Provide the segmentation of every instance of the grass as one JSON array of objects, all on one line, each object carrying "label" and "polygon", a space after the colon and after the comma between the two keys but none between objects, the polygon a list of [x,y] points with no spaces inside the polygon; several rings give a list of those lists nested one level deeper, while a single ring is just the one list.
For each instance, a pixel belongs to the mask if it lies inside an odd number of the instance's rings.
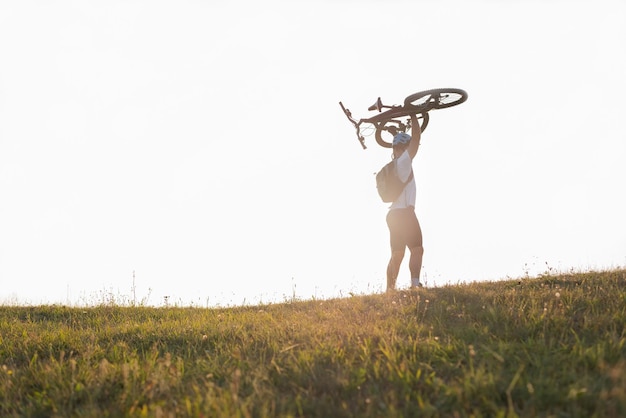
[{"label": "grass", "polygon": [[346,299],[298,301],[289,303],[216,309],[174,307],[160,308],[105,305],[87,308],[56,306],[0,306],[0,416],[7,417],[358,417],[465,416],[510,417],[550,416],[561,417],[626,417],[626,270],[618,270],[458,285],[385,295],[354,296]]}]

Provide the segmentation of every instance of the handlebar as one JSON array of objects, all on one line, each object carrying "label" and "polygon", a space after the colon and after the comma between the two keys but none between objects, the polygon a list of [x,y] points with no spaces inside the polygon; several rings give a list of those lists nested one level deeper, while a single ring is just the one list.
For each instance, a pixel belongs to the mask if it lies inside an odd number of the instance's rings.
[{"label": "handlebar", "polygon": [[361,135],[360,130],[360,121],[357,122],[352,116],[352,115],[349,109],[345,108],[341,101],[339,103],[344,113],[349,120],[354,126],[357,132],[357,136],[361,145],[363,149],[367,149],[366,145],[365,144],[365,138]]}]

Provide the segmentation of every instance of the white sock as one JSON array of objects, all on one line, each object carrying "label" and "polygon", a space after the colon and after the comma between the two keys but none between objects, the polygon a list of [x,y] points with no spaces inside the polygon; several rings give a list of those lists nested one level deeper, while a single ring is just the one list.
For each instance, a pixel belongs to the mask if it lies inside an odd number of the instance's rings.
[{"label": "white sock", "polygon": [[419,287],[421,285],[420,282],[419,278],[413,278],[412,277],[411,282],[412,287]]}]

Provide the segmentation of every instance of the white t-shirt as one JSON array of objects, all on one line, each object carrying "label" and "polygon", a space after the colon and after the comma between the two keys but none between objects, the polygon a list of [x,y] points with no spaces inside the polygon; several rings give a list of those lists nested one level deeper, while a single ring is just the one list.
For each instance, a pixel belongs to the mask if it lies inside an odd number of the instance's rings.
[{"label": "white t-shirt", "polygon": [[[410,207],[410,206],[415,207],[416,199],[416,188],[415,175],[406,185],[398,197],[392,204],[389,209],[400,209]],[[404,183],[409,178],[412,168],[412,160],[409,155],[408,151],[405,150],[397,159],[396,165],[399,177]]]}]

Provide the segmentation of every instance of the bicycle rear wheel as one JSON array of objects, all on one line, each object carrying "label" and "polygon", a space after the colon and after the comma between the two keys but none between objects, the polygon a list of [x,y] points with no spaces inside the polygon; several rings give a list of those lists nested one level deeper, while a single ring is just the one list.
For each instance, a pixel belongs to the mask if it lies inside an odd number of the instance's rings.
[{"label": "bicycle rear wheel", "polygon": [[461,89],[451,88],[441,88],[439,89],[432,89],[423,91],[410,95],[405,98],[404,105],[406,107],[412,107],[420,113],[429,111],[435,109],[441,109],[451,107],[462,103],[466,101],[468,97],[468,93]]}]

